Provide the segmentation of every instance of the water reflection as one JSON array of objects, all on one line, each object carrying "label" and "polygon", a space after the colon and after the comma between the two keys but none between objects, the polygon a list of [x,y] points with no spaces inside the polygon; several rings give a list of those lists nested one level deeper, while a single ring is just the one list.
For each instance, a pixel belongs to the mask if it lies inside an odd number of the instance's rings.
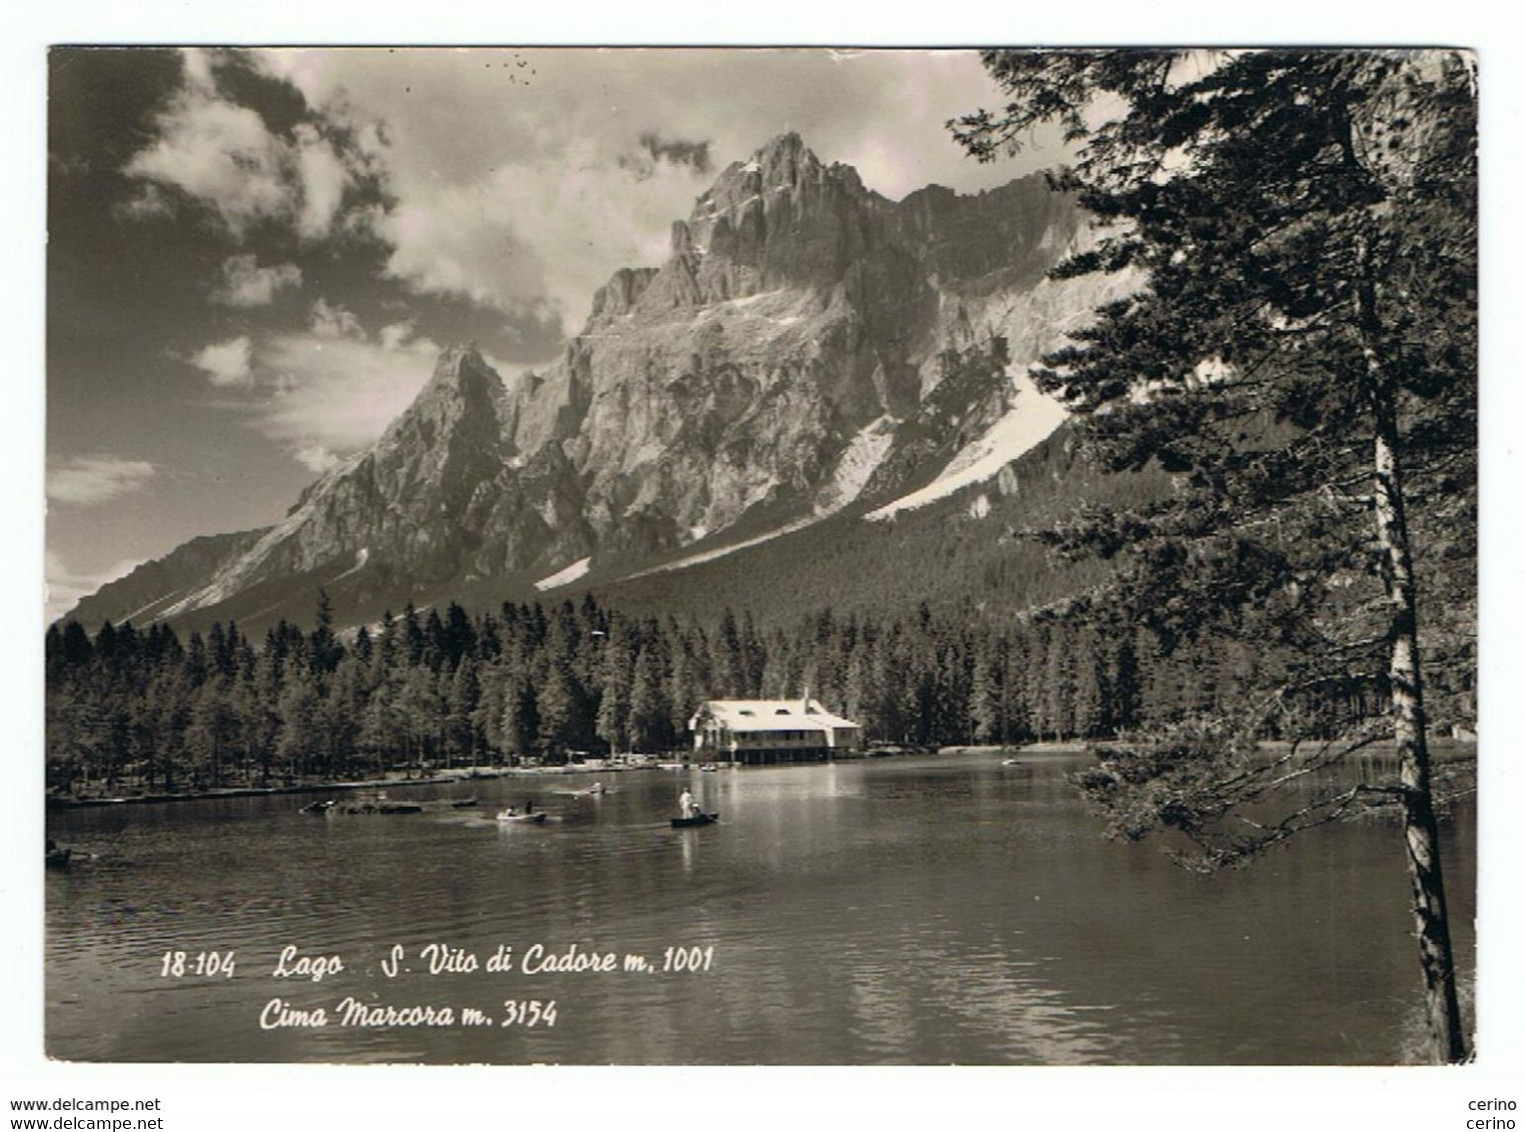
[{"label": "water reflection", "polygon": [[[532,787],[550,816],[544,826],[496,823],[497,809],[524,801],[525,780],[470,783],[477,807],[392,816],[310,818],[284,797],[52,813],[48,835],[99,855],[86,868],[48,875],[47,1047],[54,1056],[82,1059],[646,1063],[1392,1062],[1400,1056],[1405,1018],[1419,986],[1397,830],[1384,822],[1315,830],[1251,869],[1209,879],[1179,872],[1151,847],[1105,843],[1063,779],[1073,761],[1050,757],[1007,768],[992,754],[681,775],[657,771],[620,775],[615,792],[592,798]],[[576,946],[660,962],[667,948],[714,947],[711,971],[588,976],[476,972],[386,979],[378,963],[394,943],[415,951],[436,941],[490,956],[497,947]],[[508,997],[558,1000],[555,1028],[260,1030],[259,1010],[275,994],[305,1006],[338,1002],[470,1004],[494,1013]],[[1460,954],[1472,956],[1473,849],[1471,809],[1447,824],[1447,868]],[[344,956],[347,972],[323,984],[285,985],[269,972],[285,944]],[[160,978],[163,952],[236,948],[241,968],[231,981]],[[677,831],[668,824],[685,783],[721,824]],[[436,797],[439,788],[398,788],[397,796]],[[568,791],[592,780],[568,775]]]}]

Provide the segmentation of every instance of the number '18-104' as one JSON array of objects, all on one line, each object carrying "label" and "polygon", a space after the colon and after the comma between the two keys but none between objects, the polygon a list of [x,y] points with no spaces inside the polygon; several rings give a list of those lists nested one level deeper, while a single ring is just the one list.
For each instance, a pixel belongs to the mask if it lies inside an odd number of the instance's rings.
[{"label": "number '18-104'", "polygon": [[190,954],[184,951],[164,951],[161,963],[160,977],[211,976],[233,977],[235,969],[234,951],[209,951]]}]

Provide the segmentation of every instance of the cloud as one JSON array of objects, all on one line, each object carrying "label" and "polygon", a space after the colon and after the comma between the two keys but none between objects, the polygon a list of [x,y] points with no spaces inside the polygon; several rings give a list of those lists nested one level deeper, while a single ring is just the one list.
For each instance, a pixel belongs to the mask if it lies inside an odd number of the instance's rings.
[{"label": "cloud", "polygon": [[284,287],[301,287],[303,277],[301,269],[296,264],[286,263],[262,268],[257,266],[257,258],[253,253],[228,258],[222,266],[221,279],[210,296],[213,302],[233,307],[250,308],[268,305],[273,301],[276,292]]},{"label": "cloud", "polygon": [[230,234],[241,239],[256,221],[273,220],[294,225],[303,238],[317,239],[329,234],[338,216],[344,190],[355,178],[330,141],[308,122],[297,125],[290,140],[271,132],[259,113],[222,96],[216,78],[216,56],[202,49],[183,50],[183,85],[156,121],[157,137],[129,160],[123,170],[127,176],[144,182],[143,190],[124,209],[129,216],[162,215],[170,205],[163,189],[176,189],[210,208]]},{"label": "cloud", "polygon": [[393,419],[410,404],[431,374],[442,347],[431,338],[419,335],[412,320],[389,324],[373,335],[352,311],[321,296],[311,304],[305,326],[293,330],[259,331],[205,347],[188,360],[206,373],[212,384],[237,394],[218,403],[220,408],[243,414],[251,428],[275,442],[304,467],[321,472],[379,438]]},{"label": "cloud", "polygon": [[174,213],[174,208],[167,194],[157,184],[149,183],[143,185],[137,194],[121,202],[116,209],[117,214],[131,221],[142,221],[172,217]]},{"label": "cloud", "polygon": [[468,183],[412,189],[402,187],[415,174],[395,169],[388,184],[400,203],[375,217],[372,229],[393,248],[386,271],[417,291],[459,294],[518,319],[560,318],[564,331],[575,332],[585,319],[592,296],[619,266],[662,263],[668,255],[672,220],[688,215],[705,182],[690,165],[661,161],[638,169],[590,143],[571,143],[557,158],[488,170]]},{"label": "cloud", "polygon": [[947,119],[1000,99],[974,52],[869,51],[849,56],[814,50],[378,50],[278,49],[251,53],[254,65],[297,88],[334,135],[347,137],[386,190],[387,203],[346,218],[366,225],[391,248],[385,271],[416,292],[459,295],[518,319],[557,312],[566,331],[578,329],[594,292],[621,266],[658,265],[666,259],[671,221],[687,217],[717,168],[744,159],[775,135],[796,129],[823,160],[853,163],[869,186],[895,199],[934,180],[964,191],[994,186],[1057,158],[1057,148],[1028,161],[980,165],[964,157],[945,129]]},{"label": "cloud", "polygon": [[298,230],[303,237],[317,239],[328,234],[341,207],[344,191],[352,179],[351,173],[329,143],[311,125],[301,124],[295,128],[296,143],[295,158],[302,190],[302,200],[298,221]]},{"label": "cloud", "polygon": [[308,329],[262,337],[255,352],[255,373],[261,391],[268,394],[257,408],[253,426],[285,448],[295,460],[314,471],[322,471],[379,438],[393,419],[411,403],[430,376],[441,347],[426,337],[417,337],[408,324],[393,324],[373,338],[352,312],[320,298],[313,306]]},{"label": "cloud", "polygon": [[[381,437],[389,425],[411,404],[430,377],[442,349],[436,341],[417,334],[411,322],[389,324],[373,335],[350,311],[319,298],[313,306],[307,329],[264,336],[256,345],[254,371],[259,403],[253,407],[252,426],[284,448],[297,462],[315,472],[323,472]],[[516,370],[487,355],[484,359],[508,382],[518,375]]]},{"label": "cloud", "polygon": [[384,326],[379,334],[379,339],[383,346],[390,350],[395,350],[404,342],[415,334],[415,324],[409,321]]},{"label": "cloud", "polygon": [[[188,83],[158,120],[159,138],[129,160],[125,170],[128,176],[179,189],[209,205],[233,234],[241,235],[254,220],[288,214],[293,210],[292,189],[284,175],[285,146],[267,130],[258,112],[218,99],[208,80],[193,80],[187,67]],[[200,52],[189,52],[188,57],[201,58]]]},{"label": "cloud", "polygon": [[541,204],[516,199],[513,185],[502,196],[474,186],[441,189],[427,204],[406,203],[376,215],[372,227],[393,249],[387,264],[387,273],[419,291],[460,295],[510,314],[519,314],[544,301],[551,287],[544,260],[533,246],[515,237],[515,226],[534,221],[541,211]]},{"label": "cloud", "polygon": [[187,92],[214,99],[218,93],[213,69],[214,57],[212,53],[202,48],[191,47],[182,50],[181,55],[183,70],[183,78]]},{"label": "cloud", "polygon": [[292,453],[294,460],[313,471],[321,474],[341,462],[341,458],[335,453],[320,445],[316,444],[301,448]]},{"label": "cloud", "polygon": [[[327,339],[349,338],[359,340],[365,340],[365,332],[358,319],[352,312],[341,307],[330,305],[321,295],[314,304],[310,313],[310,328],[313,334],[320,338]],[[397,336],[394,341],[400,343],[403,336]]]},{"label": "cloud", "polygon": [[155,465],[149,462],[125,460],[109,457],[80,457],[52,470],[48,476],[47,495],[51,501],[67,504],[91,505],[109,501],[138,490],[156,474]]},{"label": "cloud", "polygon": [[641,135],[639,143],[654,161],[666,161],[676,165],[686,165],[692,167],[697,173],[706,174],[713,172],[709,140],[694,142],[678,139],[666,140],[653,131]]},{"label": "cloud", "polygon": [[251,384],[252,372],[251,368],[252,344],[247,334],[225,342],[209,344],[190,359],[191,363],[206,373],[211,384],[218,387],[245,386]]}]

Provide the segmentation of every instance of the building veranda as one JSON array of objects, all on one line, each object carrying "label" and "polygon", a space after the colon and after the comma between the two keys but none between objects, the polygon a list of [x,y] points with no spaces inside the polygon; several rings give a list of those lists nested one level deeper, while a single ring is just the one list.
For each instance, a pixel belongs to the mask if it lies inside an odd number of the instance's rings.
[{"label": "building veranda", "polygon": [[840,755],[856,755],[862,747],[862,728],[857,723],[829,712],[819,701],[804,697],[788,700],[711,700],[704,702],[688,723],[694,738],[694,755],[703,760],[753,765],[795,762],[821,762]]}]

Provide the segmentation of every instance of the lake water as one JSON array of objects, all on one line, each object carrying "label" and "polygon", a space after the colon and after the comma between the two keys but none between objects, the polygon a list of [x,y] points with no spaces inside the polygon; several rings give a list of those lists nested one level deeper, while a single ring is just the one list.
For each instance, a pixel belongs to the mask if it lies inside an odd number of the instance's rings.
[{"label": "lake water", "polygon": [[[307,817],[295,795],[50,812],[48,835],[98,857],[46,879],[46,1038],[50,1056],[76,1060],[505,1063],[1135,1063],[1392,1063],[1402,1059],[1415,1021],[1419,979],[1401,842],[1391,821],[1312,830],[1250,868],[1205,878],[1180,871],[1154,846],[1107,843],[1064,779],[1080,756],[1036,753],[1010,768],[992,751],[953,755],[699,774],[655,770],[602,776],[616,792],[595,798],[564,795],[595,776],[522,777],[390,790],[392,798],[478,797],[475,808],[393,816]],[[1445,823],[1446,874],[1459,959],[1472,970],[1475,875],[1472,809]],[[344,999],[364,1008],[450,1008],[450,1027],[341,1025]],[[616,955],[616,972],[525,973],[526,956],[567,954]],[[721,823],[683,831],[667,826],[685,782]],[[286,946],[307,957],[339,956],[343,972],[275,976]],[[492,815],[532,794],[555,818],[541,826],[501,826]],[[430,943],[473,953],[478,969],[427,974]],[[286,1008],[328,1025],[266,1028]],[[708,971],[662,971],[667,948],[686,956]],[[499,947],[511,949],[510,971],[486,970]],[[232,978],[207,953],[234,951]],[[644,957],[652,970],[624,971],[626,955]],[[403,950],[395,978],[385,967],[395,945]],[[483,1024],[462,1024],[466,1007],[483,1011]]]}]

